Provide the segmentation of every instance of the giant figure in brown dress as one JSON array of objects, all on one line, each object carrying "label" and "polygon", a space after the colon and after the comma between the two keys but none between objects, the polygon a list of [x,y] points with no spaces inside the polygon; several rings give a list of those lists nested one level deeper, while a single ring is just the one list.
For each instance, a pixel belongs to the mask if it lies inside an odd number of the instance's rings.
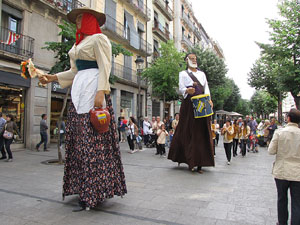
[{"label": "giant figure in brown dress", "polygon": [[[189,53],[185,59],[188,66],[188,70],[180,72],[179,77],[179,89],[184,98],[181,105],[180,112],[180,119],[172,140],[168,156],[169,159],[175,162],[188,164],[190,170],[194,171],[196,166],[199,173],[202,173],[202,166],[214,166],[214,161],[213,142],[211,132],[210,117],[198,118],[194,118],[193,106],[191,99],[192,96],[203,94],[210,94],[209,88],[205,74],[197,69],[197,60],[196,55]],[[213,106],[211,99],[210,101],[211,106]]]}]

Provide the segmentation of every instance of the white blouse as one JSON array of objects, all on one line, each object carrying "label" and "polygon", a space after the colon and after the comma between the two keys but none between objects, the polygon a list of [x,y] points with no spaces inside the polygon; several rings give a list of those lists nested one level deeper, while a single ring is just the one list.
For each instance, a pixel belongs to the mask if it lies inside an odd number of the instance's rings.
[{"label": "white blouse", "polygon": [[[185,70],[179,73],[179,90],[183,96],[185,98],[186,98],[188,94],[186,92],[187,87],[189,86],[193,86],[193,81]],[[188,71],[193,73],[193,75],[197,78],[200,83],[204,88],[204,94],[209,94],[210,96],[210,91],[208,85],[207,78],[206,80],[206,75],[202,72],[198,70],[197,72],[192,72],[189,68]]]}]

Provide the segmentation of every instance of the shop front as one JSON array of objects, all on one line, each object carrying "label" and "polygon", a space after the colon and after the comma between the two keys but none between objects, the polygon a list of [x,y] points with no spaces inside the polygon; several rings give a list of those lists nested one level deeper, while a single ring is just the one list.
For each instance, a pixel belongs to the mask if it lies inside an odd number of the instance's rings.
[{"label": "shop front", "polygon": [[[63,107],[63,102],[67,92],[67,87],[66,89],[62,89],[58,83],[54,82],[53,81],[51,88],[51,105],[50,124],[50,142],[57,142],[58,138],[58,134],[57,130],[59,117]],[[67,105],[65,109],[63,114],[63,118],[64,122],[66,122],[67,112],[69,104],[71,100],[70,96],[68,96]]]},{"label": "shop front", "polygon": [[120,113],[121,111],[120,115],[126,119],[129,119],[130,116],[134,115],[134,108],[133,93],[132,93],[125,91],[121,91],[121,96]]},{"label": "shop front", "polygon": [[10,114],[14,116],[16,123],[22,137],[15,136],[12,148],[24,147],[25,141],[24,142],[26,121],[25,120],[25,109],[27,106],[26,96],[26,92],[30,86],[30,80],[26,80],[20,77],[20,75],[13,73],[2,71],[0,71],[0,112],[2,112],[4,118],[6,119],[6,115]]}]

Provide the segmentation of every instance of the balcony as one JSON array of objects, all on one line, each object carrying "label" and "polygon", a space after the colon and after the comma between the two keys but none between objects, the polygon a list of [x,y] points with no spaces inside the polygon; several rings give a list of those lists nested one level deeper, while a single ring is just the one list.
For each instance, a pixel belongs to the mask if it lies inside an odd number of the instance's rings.
[{"label": "balcony", "polygon": [[182,19],[185,24],[189,27],[191,31],[194,31],[195,29],[195,27],[191,20],[187,15],[186,13],[182,13]]},{"label": "balcony", "polygon": [[151,12],[149,8],[142,2],[138,0],[123,0],[126,2],[132,7],[135,12],[148,21],[152,20],[151,19]]},{"label": "balcony", "polygon": [[42,2],[48,5],[64,12],[65,13],[67,13],[74,9],[79,8],[85,6],[84,4],[77,0],[40,0],[40,2]]},{"label": "balcony", "polygon": [[118,82],[131,85],[137,87],[138,87],[138,79],[142,79],[140,81],[141,86],[145,88],[147,87],[147,85],[146,81],[139,76],[138,77],[136,71],[130,68],[129,68],[117,63],[113,63],[112,65],[111,74],[119,78]]},{"label": "balcony", "polygon": [[200,40],[202,39],[201,34],[198,28],[197,27],[194,31],[194,35]]},{"label": "balcony", "polygon": [[192,42],[189,38],[184,35],[182,37],[182,42],[181,40],[182,44],[183,44],[190,48],[194,47],[193,46],[193,43]]},{"label": "balcony", "polygon": [[23,35],[18,33],[16,33],[6,28],[2,27],[0,29],[1,33],[0,34],[0,53],[1,57],[4,57],[11,60],[18,61],[24,60],[29,58],[33,58],[34,50],[34,39],[28,36]]},{"label": "balcony", "polygon": [[169,21],[172,21],[174,18],[173,10],[171,9],[165,1],[161,0],[153,0],[154,6],[155,4],[157,8],[160,9],[160,10]]},{"label": "balcony", "polygon": [[[108,15],[106,15],[106,22],[102,29],[105,34],[112,40],[124,45],[125,46],[129,48],[129,50],[136,51],[138,51],[141,56],[150,56],[152,53],[152,48],[151,44],[146,41],[142,38],[132,32],[130,32],[129,27],[126,31],[124,25],[114,19]],[[133,39],[138,40],[138,44],[134,47],[132,46],[131,41]]]},{"label": "balcony", "polygon": [[156,34],[161,39],[165,42],[166,42],[171,39],[172,39],[172,35],[170,34],[169,30],[166,29],[163,25],[156,21],[154,21],[152,30],[154,34]]}]

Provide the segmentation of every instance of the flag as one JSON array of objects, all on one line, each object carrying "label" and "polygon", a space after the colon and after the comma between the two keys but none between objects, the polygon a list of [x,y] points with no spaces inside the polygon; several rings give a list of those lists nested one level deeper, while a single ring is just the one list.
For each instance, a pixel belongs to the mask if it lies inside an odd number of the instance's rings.
[{"label": "flag", "polygon": [[2,41],[0,42],[8,45],[10,45],[16,42],[21,36],[20,34],[17,34],[11,31],[9,31],[7,40],[6,42]]}]

